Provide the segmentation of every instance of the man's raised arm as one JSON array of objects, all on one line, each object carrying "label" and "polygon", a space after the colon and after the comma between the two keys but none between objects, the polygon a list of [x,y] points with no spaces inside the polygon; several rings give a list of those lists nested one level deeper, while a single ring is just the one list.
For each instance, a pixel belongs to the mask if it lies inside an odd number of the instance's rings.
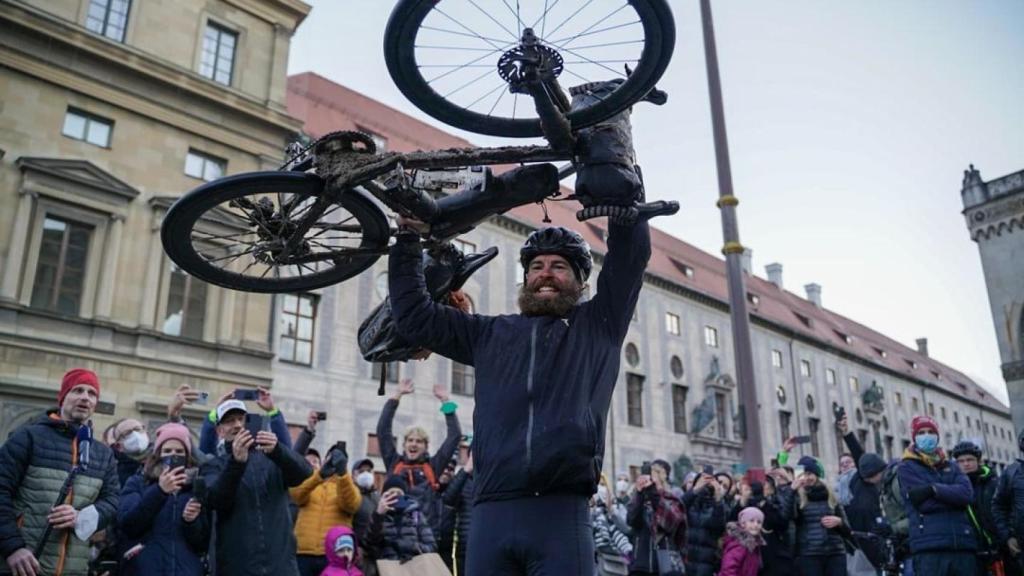
[{"label": "man's raised arm", "polygon": [[625,336],[638,300],[639,293],[643,284],[643,278],[651,253],[650,229],[647,220],[641,220],[633,225],[623,225],[608,223],[607,252],[597,282],[597,293],[589,304],[598,318],[602,319],[611,332],[621,338]]}]

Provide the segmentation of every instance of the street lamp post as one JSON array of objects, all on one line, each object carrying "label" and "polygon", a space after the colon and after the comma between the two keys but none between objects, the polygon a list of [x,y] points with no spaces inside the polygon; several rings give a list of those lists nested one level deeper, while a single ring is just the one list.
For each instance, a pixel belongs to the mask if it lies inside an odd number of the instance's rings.
[{"label": "street lamp post", "polygon": [[729,297],[739,396],[745,435],[743,450],[743,461],[750,468],[763,468],[764,461],[758,413],[757,391],[754,378],[749,319],[746,303],[745,279],[741,261],[744,249],[740,242],[736,209],[738,200],[733,193],[733,189],[716,48],[710,4],[710,0],[700,0],[707,72],[719,190],[718,206],[721,212],[724,244],[723,251],[726,258]]}]

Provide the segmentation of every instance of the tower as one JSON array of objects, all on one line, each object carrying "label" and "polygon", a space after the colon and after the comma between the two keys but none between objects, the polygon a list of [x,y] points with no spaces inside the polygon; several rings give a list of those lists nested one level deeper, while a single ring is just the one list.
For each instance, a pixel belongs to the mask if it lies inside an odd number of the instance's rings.
[{"label": "tower", "polygon": [[961,191],[966,221],[971,238],[978,244],[1002,363],[1002,373],[1008,390],[1014,426],[1019,434],[1024,428],[1024,170],[985,182],[972,164],[965,172]]}]

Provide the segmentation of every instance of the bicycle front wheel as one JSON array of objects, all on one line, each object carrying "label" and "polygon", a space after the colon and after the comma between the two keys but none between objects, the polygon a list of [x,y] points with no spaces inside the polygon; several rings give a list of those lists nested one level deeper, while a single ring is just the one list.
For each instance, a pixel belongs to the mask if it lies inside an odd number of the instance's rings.
[{"label": "bicycle front wheel", "polygon": [[558,63],[561,84],[581,84],[617,78],[624,79],[610,94],[590,105],[566,114],[573,130],[589,126],[617,114],[645,96],[664,73],[674,48],[675,30],[673,16],[666,0],[402,0],[394,8],[385,31],[384,50],[389,73],[402,93],[420,109],[447,124],[476,133],[508,137],[536,137],[544,135],[533,102],[527,95],[510,93],[508,84],[499,73],[499,59],[514,54],[527,28],[540,40],[541,49]]},{"label": "bicycle front wheel", "polygon": [[201,280],[231,289],[268,293],[305,291],[341,282],[362,272],[387,250],[390,232],[386,216],[368,195],[358,190],[347,190],[331,195],[318,175],[297,172],[257,172],[226,177],[206,184],[182,196],[169,210],[162,223],[161,236],[165,252],[178,267]]}]

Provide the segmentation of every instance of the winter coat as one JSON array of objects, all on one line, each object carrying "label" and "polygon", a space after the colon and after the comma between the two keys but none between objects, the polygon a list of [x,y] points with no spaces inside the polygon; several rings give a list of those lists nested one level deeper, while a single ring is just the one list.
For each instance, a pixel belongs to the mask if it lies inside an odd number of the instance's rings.
[{"label": "winter coat", "polygon": [[141,472],[143,465],[144,455],[141,460],[118,451],[112,451],[116,461],[117,472],[119,484],[122,488],[127,485],[128,480],[132,477]]},{"label": "winter coat", "polygon": [[[199,446],[199,451],[206,455],[218,455],[218,437],[216,431],[216,410],[212,409],[203,421],[200,431]],[[286,421],[282,413],[278,410],[271,416],[263,415],[263,418],[270,418],[270,429],[275,435],[283,446],[292,449],[292,438]]]},{"label": "winter coat", "polygon": [[1011,538],[1024,539],[1024,459],[1019,459],[1006,468],[996,482],[995,493],[992,500],[991,511],[999,543],[1005,543]]},{"label": "winter coat", "polygon": [[451,507],[456,516],[455,527],[459,547],[464,552],[468,544],[472,521],[471,514],[474,501],[473,497],[475,486],[473,475],[461,470],[453,479],[444,492],[444,503]]},{"label": "winter coat", "polygon": [[591,510],[591,521],[593,532],[594,546],[597,551],[632,558],[633,548],[628,537],[619,530],[604,502],[598,502]]},{"label": "winter coat", "polygon": [[286,528],[292,525],[288,509],[288,488],[300,485],[313,472],[306,460],[279,442],[268,456],[257,450],[251,451],[246,462],[237,462],[230,452],[207,462],[201,469],[201,475],[206,478],[208,489],[207,503],[216,516],[215,531],[217,576],[232,576],[238,574],[267,574],[293,576],[298,574],[295,557],[297,545],[292,530]]},{"label": "winter coat", "polygon": [[[938,462],[934,465],[929,465],[923,456],[912,448],[907,448],[898,469],[898,474],[904,503],[908,518],[910,550],[912,554],[925,551],[976,551],[977,541],[966,510],[973,500],[973,490],[969,479],[960,470],[955,461],[948,460],[940,453]],[[914,505],[908,494],[917,487],[933,488],[934,493],[919,505]]]},{"label": "winter coat", "polygon": [[685,557],[687,552],[687,512],[684,504],[669,492],[660,492],[652,487],[642,492],[635,493],[630,503],[628,514],[628,522],[634,533],[634,553],[630,568],[630,572],[658,572],[657,549],[675,550]]},{"label": "winter coat", "polygon": [[407,507],[403,510],[395,510],[383,515],[374,512],[367,544],[373,553],[373,557],[377,559],[404,561],[421,554],[436,552],[436,542],[431,529],[416,500],[409,498]]},{"label": "winter coat", "polygon": [[344,526],[335,526],[328,531],[324,539],[322,540],[321,545],[326,552],[328,566],[322,571],[320,576],[363,576],[363,572],[358,568],[357,564],[359,560],[358,555],[354,557],[351,562],[346,558],[340,557],[334,550],[334,543],[341,535],[348,535],[352,536],[356,545],[356,550],[358,550],[359,541],[350,527]]},{"label": "winter coat", "polygon": [[381,457],[389,474],[393,473],[400,462],[405,464],[403,474],[409,487],[408,495],[416,499],[420,504],[421,511],[427,518],[435,532],[440,531],[441,511],[439,507],[441,496],[439,484],[434,488],[420,467],[407,467],[411,464],[428,465],[437,483],[458,447],[461,436],[461,428],[458,418],[454,412],[445,415],[446,427],[446,439],[432,457],[425,453],[415,461],[409,460],[403,453],[399,454],[395,445],[393,430],[393,421],[399,404],[399,400],[389,399],[382,410],[376,429]]},{"label": "winter coat", "polygon": [[982,466],[977,472],[968,476],[972,483],[973,499],[968,517],[975,529],[979,550],[986,550],[994,553],[999,551],[1000,545],[997,536],[997,531],[993,514],[993,502],[998,482],[997,474],[987,466]]},{"label": "winter coat", "polygon": [[352,526],[358,540],[365,543],[368,535],[371,522],[372,515],[379,502],[380,494],[373,488],[366,490],[359,488],[361,496],[361,502],[358,510],[353,518]]},{"label": "winter coat", "polygon": [[479,386],[475,395],[473,457],[478,502],[517,498],[545,494],[576,494],[589,498],[597,484],[605,450],[605,429],[612,393],[618,378],[622,344],[629,327],[651,251],[649,227],[645,220],[632,226],[608,224],[607,251],[597,283],[596,296],[575,306],[566,317],[518,315],[486,316],[465,313],[450,306],[434,303],[425,288],[419,238],[412,234],[399,234],[390,252],[389,275],[393,314],[399,331],[409,341],[466,365],[474,365]]},{"label": "winter coat", "polygon": [[[846,555],[846,549],[842,536],[850,534],[849,522],[841,505],[831,502],[828,488],[820,481],[818,484],[804,487],[797,491],[788,490],[781,493],[792,511],[792,519],[796,527],[795,551],[797,556],[819,556]],[[838,516],[843,523],[835,529],[825,528],[820,521],[826,516]]]},{"label": "winter coat", "polygon": [[[0,448],[0,558],[4,559],[23,546],[34,551],[48,524],[47,518],[74,464],[77,453],[77,425],[59,419],[54,410],[15,431]],[[88,468],[79,472],[74,480],[71,503],[77,511],[93,505],[99,514],[99,531],[113,523],[116,518],[120,490],[113,453],[108,447],[95,440],[91,444]],[[90,555],[89,544],[73,536],[73,530],[53,530],[40,557],[41,574],[85,574]],[[62,562],[63,572],[56,570]]]},{"label": "winter coat", "polygon": [[782,574],[790,574],[792,561],[794,557],[793,548],[792,526],[790,520],[792,513],[791,505],[787,507],[788,500],[780,492],[792,492],[788,487],[776,488],[776,494],[766,498],[762,501],[753,504],[761,509],[765,516],[762,535],[766,543],[761,549],[762,563],[764,567],[762,571],[765,575]]},{"label": "winter coat", "polygon": [[761,536],[754,536],[746,532],[736,523],[730,522],[726,528],[726,535],[723,542],[721,567],[716,576],[757,576],[762,563],[760,550],[766,544]]},{"label": "winter coat", "polygon": [[723,502],[715,499],[712,492],[699,493],[695,491],[685,493],[683,502],[686,506],[688,530],[686,542],[686,572],[688,576],[712,576],[719,565],[719,540],[725,532],[728,506]]},{"label": "winter coat", "polygon": [[209,519],[205,510],[191,523],[185,522],[182,516],[185,507],[192,496],[191,486],[187,486],[175,494],[165,494],[155,479],[148,479],[140,473],[129,479],[121,493],[118,523],[122,536],[143,545],[142,551],[130,560],[121,564],[119,575],[124,576],[140,575],[199,576],[203,574],[202,556],[207,552],[210,535]]},{"label": "winter coat", "polygon": [[295,528],[298,554],[323,556],[325,552],[323,547],[324,537],[332,526],[342,525],[351,527],[354,515],[358,512],[362,498],[349,473],[342,476],[335,475],[325,480],[321,477],[319,470],[315,470],[312,475],[299,485],[288,490],[291,498],[299,507]]}]

